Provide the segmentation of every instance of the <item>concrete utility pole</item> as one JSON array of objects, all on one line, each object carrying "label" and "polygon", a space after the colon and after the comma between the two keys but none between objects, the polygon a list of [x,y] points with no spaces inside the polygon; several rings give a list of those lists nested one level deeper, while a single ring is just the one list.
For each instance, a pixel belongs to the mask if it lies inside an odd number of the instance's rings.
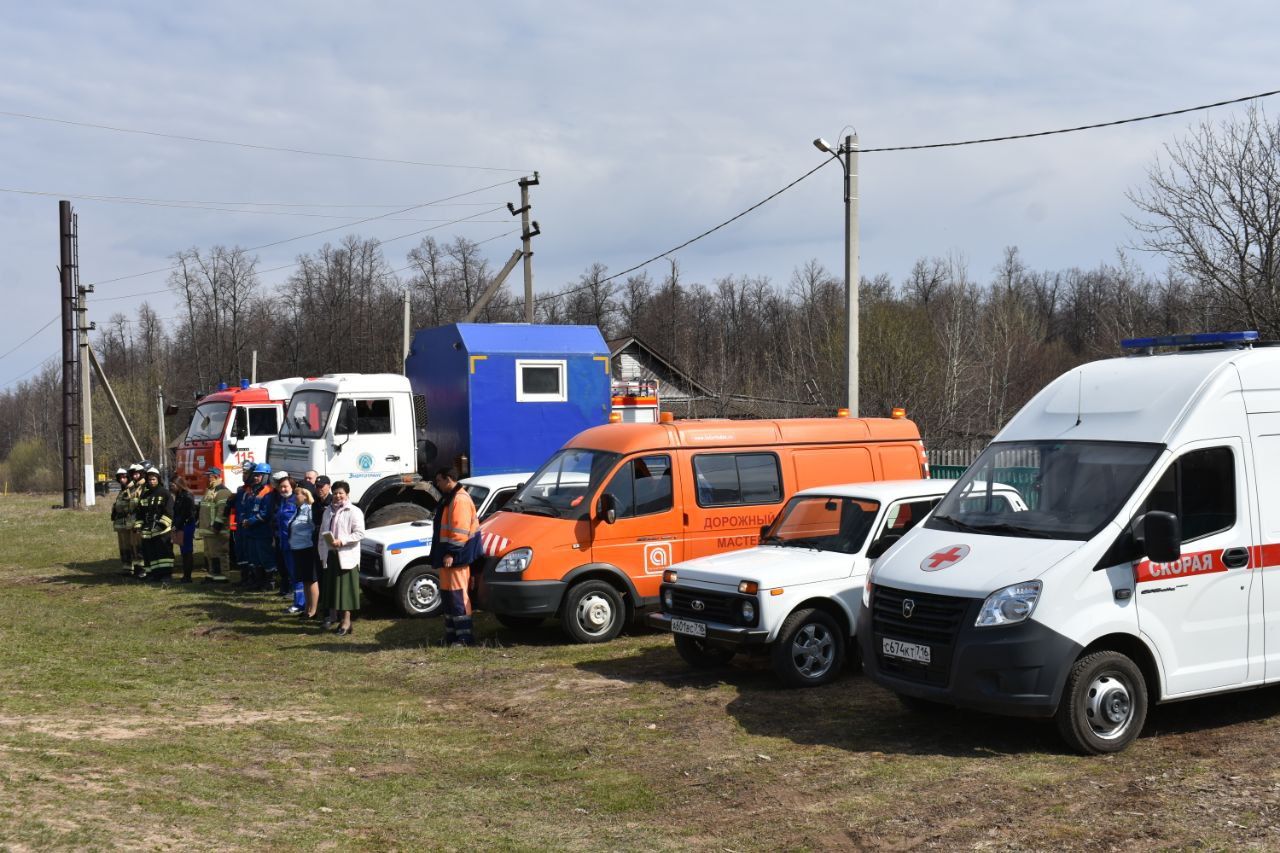
[{"label": "concrete utility pole", "polygon": [[126,435],[134,452],[136,460],[142,460],[144,456],[134,434],[107,378],[91,347],[87,351],[88,357],[92,367],[122,428]]},{"label": "concrete utility pole", "polygon": [[79,385],[81,405],[81,425],[83,438],[82,459],[84,474],[83,507],[96,506],[96,488],[91,389],[91,367],[89,357],[90,343],[89,332],[96,328],[96,324],[89,322],[87,318],[87,295],[95,290],[92,285],[81,287],[78,257],[78,215],[72,213],[73,251],[73,285],[78,299],[77,328],[79,339]]},{"label": "concrete utility pole", "polygon": [[532,178],[521,178],[518,183],[521,193],[521,206],[518,210],[508,202],[508,208],[512,215],[520,214],[522,225],[522,247],[524,262],[523,268],[524,280],[525,322],[532,324],[534,319],[533,281],[531,239],[541,233],[538,223],[530,219],[529,187],[539,185],[539,173],[535,171]]},{"label": "concrete utility pole", "polygon": [[845,263],[846,307],[848,330],[848,406],[851,417],[859,417],[859,294],[860,282],[859,257],[858,139],[855,133],[846,136],[842,150],[844,154],[845,183],[846,255]]},{"label": "concrete utility pole", "polygon": [[251,375],[250,380],[251,384],[256,384],[257,361],[258,353],[256,349],[253,349],[251,355]]},{"label": "concrete utility pole", "polygon": [[403,331],[401,372],[407,374],[407,362],[410,346],[410,333],[411,313],[410,292],[407,286],[403,293]]},{"label": "concrete utility pole", "polygon": [[858,136],[854,133],[846,136],[842,145],[834,150],[822,137],[812,141],[816,148],[830,155],[840,163],[845,176],[844,189],[846,240],[845,271],[847,336],[847,406],[851,417],[859,416],[859,297],[860,275],[859,269],[858,178]]},{"label": "concrete utility pole", "polygon": [[461,322],[472,323],[484,309],[492,297],[496,293],[521,257],[522,253],[520,250],[515,250],[511,257],[494,279],[490,283],[486,289]]},{"label": "concrete utility pole", "polygon": [[78,458],[82,440],[77,421],[79,412],[76,319],[76,295],[74,285],[74,235],[72,206],[69,201],[61,200],[59,204],[60,236],[60,263],[59,270],[61,291],[63,371],[62,381],[63,461],[63,508],[74,508],[80,505]]},{"label": "concrete utility pole", "polygon": [[164,398],[162,386],[157,387],[158,441],[159,454],[157,464],[162,476],[162,481],[167,475],[167,440],[165,423]]}]

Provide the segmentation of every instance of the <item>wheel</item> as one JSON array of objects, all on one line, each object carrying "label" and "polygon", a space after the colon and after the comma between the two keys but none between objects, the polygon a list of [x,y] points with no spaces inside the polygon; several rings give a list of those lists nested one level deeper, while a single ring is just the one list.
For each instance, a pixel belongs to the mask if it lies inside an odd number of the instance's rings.
[{"label": "wheel", "polygon": [[911,712],[921,714],[936,714],[948,710],[950,707],[945,704],[922,698],[903,694],[895,694],[897,698],[904,708]]},{"label": "wheel", "polygon": [[1101,754],[1118,752],[1124,749],[1141,733],[1148,707],[1147,685],[1140,670],[1132,660],[1119,652],[1103,651],[1078,659],[1069,674],[1055,719],[1060,734],[1071,748],[1083,754]]},{"label": "wheel", "polygon": [[367,523],[367,528],[380,527],[400,523],[433,519],[433,513],[426,508],[412,502],[395,502],[382,507],[370,514]]},{"label": "wheel", "polygon": [[535,628],[542,624],[545,618],[538,616],[523,616],[504,614],[494,614],[496,620],[505,627],[515,630],[527,630]]},{"label": "wheel", "polygon": [[577,584],[569,589],[563,604],[561,618],[563,628],[574,641],[581,643],[599,643],[614,639],[621,631],[626,617],[625,606],[621,594],[609,583],[599,580],[588,580]]},{"label": "wheel", "polygon": [[443,606],[438,575],[436,571],[425,566],[410,566],[402,571],[395,588],[395,598],[398,609],[406,616],[420,618],[438,615]]},{"label": "wheel", "polygon": [[773,669],[789,686],[808,687],[829,683],[838,675],[844,662],[845,646],[844,632],[833,617],[821,610],[807,608],[791,613],[784,622],[772,649]]},{"label": "wheel", "polygon": [[735,650],[707,644],[704,639],[677,634],[674,636],[675,648],[682,659],[692,667],[698,669],[709,669],[726,665],[736,654]]}]

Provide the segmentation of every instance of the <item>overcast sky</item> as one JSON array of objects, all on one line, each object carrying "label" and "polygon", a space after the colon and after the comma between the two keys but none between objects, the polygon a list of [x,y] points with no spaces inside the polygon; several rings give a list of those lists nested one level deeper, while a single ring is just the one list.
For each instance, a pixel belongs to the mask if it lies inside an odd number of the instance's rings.
[{"label": "overcast sky", "polygon": [[[916,2],[904,4],[811,1],[803,4],[725,2],[361,3],[24,3],[1,0],[0,111],[263,145],[481,168],[445,168],[379,163],[214,145],[0,116],[0,188],[54,193],[49,197],[0,192],[0,353],[58,313],[58,194],[127,196],[212,203],[283,203],[318,206],[257,208],[273,215],[73,200],[80,218],[82,282],[95,282],[162,268],[179,248],[273,243],[397,209],[338,205],[418,205],[540,171],[543,184],[534,190],[536,289],[558,288],[598,261],[616,272],[669,248],[763,198],[821,161],[809,140],[855,127],[863,148],[955,140],[1064,127],[1190,106],[1277,88],[1276,47],[1280,6],[1273,2]],[[1203,119],[1218,121],[1245,109],[1239,106],[1099,131],[939,151],[867,154],[861,158],[861,271],[901,279],[917,257],[962,253],[974,278],[986,282],[1004,246],[1017,245],[1033,269],[1095,266],[1132,242],[1125,189],[1138,186],[1160,147]],[[769,275],[780,287],[807,258],[842,271],[843,213],[839,169],[832,165],[756,212],[677,254],[686,281],[709,282],[724,275]],[[383,249],[395,268],[421,236],[390,239],[466,216],[474,219],[431,232],[487,240],[515,227],[503,205],[519,198],[513,183],[384,219],[262,249],[259,268],[277,267],[351,231],[388,240]],[[155,274],[99,285],[90,312],[100,322],[150,301],[163,317],[176,313],[169,294],[115,298],[165,288],[165,275]],[[56,323],[0,362],[3,386],[59,349]],[[515,234],[484,244],[496,267],[518,244]],[[284,270],[262,275],[268,287],[288,276]],[[1149,270],[1164,270],[1163,260],[1138,258]]]}]

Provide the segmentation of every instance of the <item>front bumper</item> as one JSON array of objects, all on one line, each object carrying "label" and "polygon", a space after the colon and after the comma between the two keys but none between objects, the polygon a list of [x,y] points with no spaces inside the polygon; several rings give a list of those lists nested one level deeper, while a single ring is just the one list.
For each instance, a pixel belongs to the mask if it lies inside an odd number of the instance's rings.
[{"label": "front bumper", "polygon": [[498,580],[501,576],[487,570],[483,575],[477,597],[481,607],[493,613],[514,616],[552,616],[558,611],[567,587],[566,582],[549,580],[534,581],[518,580]]},{"label": "front bumper", "polygon": [[393,587],[391,580],[383,576],[374,576],[361,573],[359,579],[361,587],[374,591],[384,591]]},{"label": "front bumper", "polygon": [[926,673],[925,668],[882,656],[882,639],[902,639],[891,632],[877,630],[869,607],[860,607],[858,639],[865,672],[873,681],[901,694],[980,711],[1011,716],[1048,717],[1056,712],[1068,674],[1084,647],[1033,619],[1016,625],[985,628],[974,627],[979,602],[964,614],[963,621],[949,647],[938,646],[934,653],[950,657],[946,671]]},{"label": "front bumper", "polygon": [[[733,626],[718,623],[706,622],[706,639],[724,645],[759,645],[768,642],[769,631],[761,628]],[[650,628],[670,632],[673,615],[662,612],[648,614],[647,621]]]}]

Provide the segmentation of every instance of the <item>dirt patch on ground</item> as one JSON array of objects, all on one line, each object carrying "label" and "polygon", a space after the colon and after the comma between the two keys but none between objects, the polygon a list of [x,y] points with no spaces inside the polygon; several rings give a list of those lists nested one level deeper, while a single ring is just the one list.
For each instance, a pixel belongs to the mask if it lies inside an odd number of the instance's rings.
[{"label": "dirt patch on ground", "polygon": [[222,727],[247,726],[265,723],[317,723],[343,721],[348,718],[323,715],[306,709],[248,710],[224,705],[204,707],[182,718],[169,716],[167,712],[159,712],[153,716],[123,716],[87,718],[32,716],[0,716],[0,728],[17,728],[30,732],[68,740],[124,741],[149,736],[162,729],[166,731],[181,730],[207,726]]}]

